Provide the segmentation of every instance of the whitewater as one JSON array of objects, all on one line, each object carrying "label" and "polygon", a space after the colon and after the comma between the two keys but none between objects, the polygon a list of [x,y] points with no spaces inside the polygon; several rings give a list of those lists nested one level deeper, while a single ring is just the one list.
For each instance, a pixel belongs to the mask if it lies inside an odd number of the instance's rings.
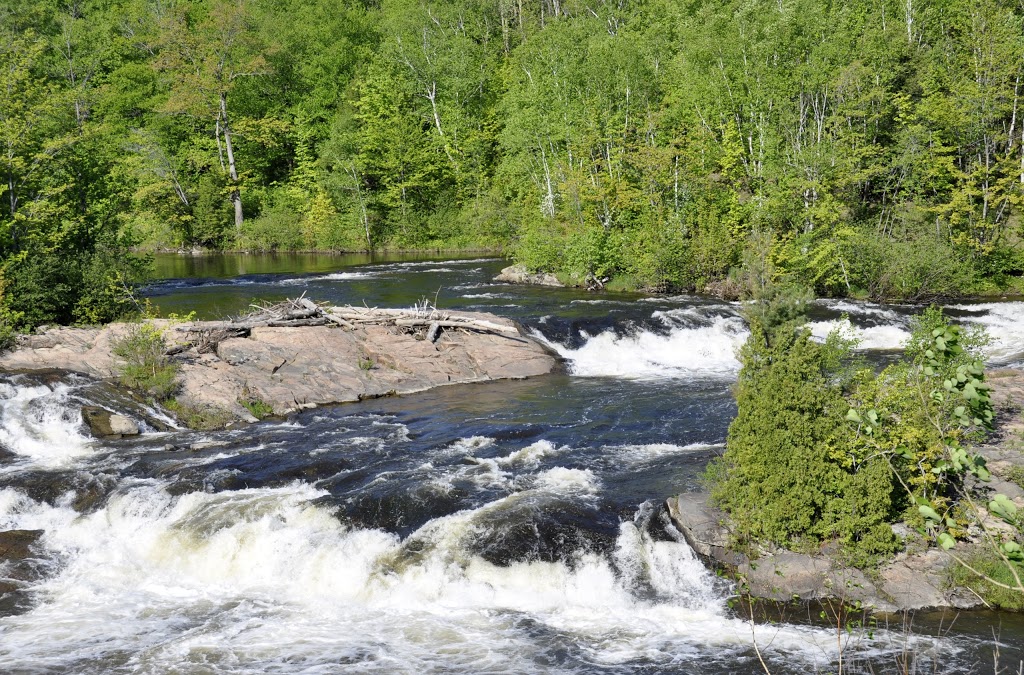
[{"label": "whitewater", "polygon": [[[450,290],[450,306],[493,310],[501,305],[566,359],[566,373],[524,381],[450,387],[415,395],[315,410],[241,429],[214,432],[160,431],[146,425],[155,411],[118,396],[109,386],[76,376],[0,375],[0,530],[41,530],[28,576],[0,567],[0,579],[17,586],[12,602],[0,605],[0,671],[15,673],[533,673],[762,673],[757,648],[777,673],[833,669],[840,650],[864,671],[888,672],[905,653],[923,668],[942,662],[948,672],[973,670],[987,643],[976,635],[906,635],[898,629],[841,633],[807,621],[754,625],[731,605],[736,589],[706,569],[671,523],[662,504],[666,497],[699,487],[704,465],[721,451],[733,407],[730,389],[739,366],[735,352],[747,335],[736,305],[689,297],[608,299],[560,289],[517,289],[488,283],[493,261],[474,259],[369,266],[326,273],[266,276],[217,287],[270,298],[306,286],[313,297],[350,302],[354,293],[396,294],[410,304],[439,282]],[[834,327],[853,333],[868,356],[900,349],[914,310],[857,303],[821,303],[814,311],[811,333],[821,339]],[[1017,302],[957,307],[958,320],[986,325],[994,339],[992,362],[1013,365],[1024,351],[1024,306]],[[81,422],[81,405],[113,407],[134,416],[145,432],[137,439],[103,442],[88,437]],[[176,280],[151,292],[166,305],[203,295],[206,286]]]}]

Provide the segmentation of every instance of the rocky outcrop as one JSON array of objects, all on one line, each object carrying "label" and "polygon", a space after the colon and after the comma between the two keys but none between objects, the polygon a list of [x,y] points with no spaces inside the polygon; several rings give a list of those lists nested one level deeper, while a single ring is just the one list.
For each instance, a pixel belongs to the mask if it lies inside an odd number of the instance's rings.
[{"label": "rocky outcrop", "polygon": [[557,278],[556,276],[550,273],[531,273],[523,264],[517,264],[504,268],[494,279],[495,282],[536,285],[558,287],[565,286]]},{"label": "rocky outcrop", "polygon": [[119,438],[137,435],[141,432],[139,427],[132,419],[97,406],[83,406],[81,410],[83,419],[93,436],[100,438]]},{"label": "rocky outcrop", "polygon": [[825,553],[811,555],[784,550],[759,551],[754,559],[729,547],[734,540],[726,515],[708,504],[705,493],[687,493],[667,500],[666,504],[673,522],[693,549],[711,566],[724,570],[736,579],[742,579],[747,593],[756,598],[784,602],[793,600],[810,601],[838,598],[848,603],[858,602],[881,613],[930,608],[967,608],[979,605],[977,597],[965,591],[944,588],[945,568],[950,560],[938,550],[932,549],[912,554],[903,554],[870,577],[860,570],[844,566],[836,558]]},{"label": "rocky outcrop", "polygon": [[[239,400],[261,400],[279,414],[325,404],[349,402],[371,397],[411,393],[442,385],[505,379],[519,379],[552,372],[558,359],[536,340],[520,334],[514,322],[491,314],[448,312],[444,326],[432,327],[429,340],[423,327],[362,323],[346,328],[330,325],[283,327],[256,326],[246,330],[247,337],[229,337],[200,348],[186,344],[187,332],[162,320],[152,322],[163,330],[180,367],[178,401],[185,405],[217,407],[249,421],[255,419]],[[17,349],[0,356],[0,369],[11,371],[66,370],[103,378],[116,377],[120,363],[112,352],[112,344],[128,332],[126,324],[112,324],[102,328],[58,328],[20,339]],[[456,325],[461,319],[495,327],[494,331]]]}]

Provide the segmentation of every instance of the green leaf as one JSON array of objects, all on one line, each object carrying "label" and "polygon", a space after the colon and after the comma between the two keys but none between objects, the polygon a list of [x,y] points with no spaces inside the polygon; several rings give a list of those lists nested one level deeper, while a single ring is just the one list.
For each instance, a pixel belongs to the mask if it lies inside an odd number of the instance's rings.
[{"label": "green leaf", "polygon": [[922,505],[918,507],[918,509],[920,514],[927,519],[934,522],[941,522],[941,518],[932,506],[926,505]]},{"label": "green leaf", "polygon": [[861,422],[861,418],[859,414],[855,409],[851,408],[846,415],[845,419],[852,422],[859,423]]},{"label": "green leaf", "polygon": [[952,536],[947,533],[943,532],[938,535],[937,540],[938,545],[945,550],[949,550],[953,548],[956,542]]},{"label": "green leaf", "polygon": [[1000,493],[995,495],[988,505],[990,511],[1012,525],[1016,523],[1017,506],[1005,495]]},{"label": "green leaf", "polygon": [[1001,543],[1000,547],[1005,556],[1011,560],[1021,562],[1019,561],[1024,561],[1024,550],[1018,543],[1011,541]]}]

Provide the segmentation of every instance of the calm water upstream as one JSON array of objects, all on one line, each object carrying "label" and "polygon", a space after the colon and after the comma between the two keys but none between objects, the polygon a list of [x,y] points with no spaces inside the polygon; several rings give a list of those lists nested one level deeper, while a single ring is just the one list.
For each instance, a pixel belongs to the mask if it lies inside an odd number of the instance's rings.
[{"label": "calm water upstream", "polygon": [[[671,494],[699,488],[698,476],[722,444],[734,409],[730,394],[745,330],[734,305],[687,296],[610,295],[489,283],[505,262],[491,258],[426,259],[296,256],[161,257],[161,277],[146,293],[162,311],[216,318],[236,313],[256,301],[298,296],[373,306],[408,306],[427,297],[440,307],[490,311],[516,318],[565,357],[568,372],[524,381],[448,387],[412,396],[314,410],[239,430],[213,433],[148,431],[135,440],[101,443],[85,437],[79,409],[86,402],[122,409],[131,405],[106,385],[76,377],[0,376],[0,529],[41,529],[37,578],[0,608],[0,672],[25,673],[594,673],[759,673],[753,634],[774,673],[834,670],[837,654],[835,632],[803,622],[752,627],[728,608],[729,586],[705,570],[665,518],[660,505]],[[950,618],[917,617],[912,637],[901,630],[852,631],[845,653],[864,672],[897,672],[906,651],[920,672],[992,672],[993,627],[1004,667],[1024,659],[1024,621],[1004,614],[970,613],[946,630]],[[847,317],[867,353],[881,360],[901,346],[913,308],[823,301],[814,309],[812,331],[821,337]],[[1024,364],[1024,303],[965,305],[949,309],[961,320],[984,323],[994,338],[991,361],[1008,366]]]}]

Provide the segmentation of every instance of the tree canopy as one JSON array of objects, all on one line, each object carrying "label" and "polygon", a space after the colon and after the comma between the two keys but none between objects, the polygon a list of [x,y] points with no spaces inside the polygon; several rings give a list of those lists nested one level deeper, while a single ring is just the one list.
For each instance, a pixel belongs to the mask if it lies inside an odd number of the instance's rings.
[{"label": "tree canopy", "polygon": [[[186,247],[267,249],[499,248],[528,265],[577,279],[611,277],[636,287],[704,289],[729,278],[755,230],[773,232],[773,263],[823,294],[912,299],[1019,288],[1024,268],[1020,219],[1024,174],[1024,5],[1006,0],[746,0],[669,2],[665,0],[342,0],[25,0],[0,3],[0,215],[0,242],[6,310],[36,320],[99,320],[111,312],[101,300],[138,273],[122,251]],[[31,288],[83,287],[93,300],[54,299],[51,310],[30,308]]]}]

